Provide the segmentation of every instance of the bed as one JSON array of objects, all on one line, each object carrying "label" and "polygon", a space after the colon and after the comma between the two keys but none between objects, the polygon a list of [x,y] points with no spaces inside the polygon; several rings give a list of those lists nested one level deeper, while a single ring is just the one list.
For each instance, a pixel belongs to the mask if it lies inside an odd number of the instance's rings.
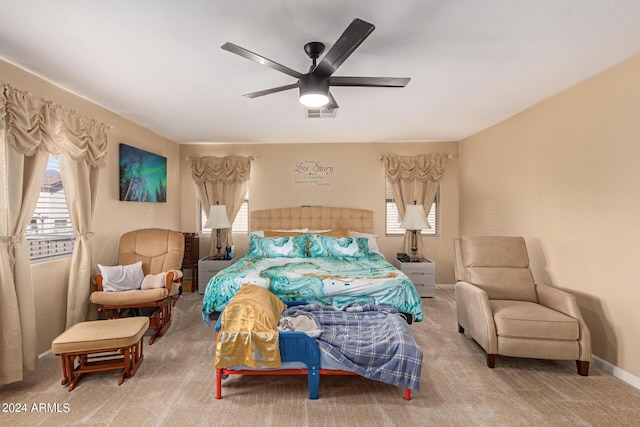
[{"label": "bed", "polygon": [[341,308],[353,303],[391,306],[404,314],[408,321],[421,321],[424,317],[420,297],[410,279],[403,273],[391,265],[378,250],[376,237],[373,233],[373,212],[368,210],[345,208],[317,207],[296,207],[252,211],[250,218],[251,231],[249,252],[240,258],[231,266],[221,271],[209,281],[205,291],[202,314],[204,322],[210,325],[210,316],[216,312],[221,312],[243,284],[254,284],[269,290],[283,300],[292,301],[303,301],[313,304]]},{"label": "bed", "polygon": [[307,375],[309,399],[318,399],[320,375],[357,375],[405,388],[404,399],[411,400],[411,390],[418,390],[422,364],[422,353],[414,340],[407,323],[394,308],[388,306],[352,303],[343,310],[301,302],[289,302],[285,305],[274,295],[265,289],[255,285],[243,285],[219,317],[216,326],[216,399],[222,399],[222,380],[231,374],[254,375]]}]

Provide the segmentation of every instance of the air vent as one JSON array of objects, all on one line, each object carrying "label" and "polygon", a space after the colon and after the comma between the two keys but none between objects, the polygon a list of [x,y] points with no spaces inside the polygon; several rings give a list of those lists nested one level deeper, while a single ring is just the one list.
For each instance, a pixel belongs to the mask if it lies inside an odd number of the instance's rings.
[{"label": "air vent", "polygon": [[306,110],[307,114],[307,118],[335,118],[336,116],[337,109],[315,108],[307,108]]}]

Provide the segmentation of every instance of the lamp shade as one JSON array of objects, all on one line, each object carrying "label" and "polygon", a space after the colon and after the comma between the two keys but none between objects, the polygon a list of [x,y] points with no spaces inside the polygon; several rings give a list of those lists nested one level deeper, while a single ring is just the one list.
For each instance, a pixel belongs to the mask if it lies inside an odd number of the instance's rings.
[{"label": "lamp shade", "polygon": [[431,227],[428,222],[424,210],[423,205],[406,205],[406,210],[400,228],[410,230],[415,230],[430,229]]},{"label": "lamp shade", "polygon": [[225,205],[211,205],[209,215],[205,224],[202,228],[220,229],[231,228],[232,226],[230,222],[227,214]]}]

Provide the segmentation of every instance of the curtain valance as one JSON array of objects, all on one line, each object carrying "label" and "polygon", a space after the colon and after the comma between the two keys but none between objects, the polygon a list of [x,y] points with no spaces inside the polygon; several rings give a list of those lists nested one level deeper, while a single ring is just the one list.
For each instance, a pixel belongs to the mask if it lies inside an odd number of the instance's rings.
[{"label": "curtain valance", "polygon": [[446,167],[447,154],[432,153],[430,154],[411,156],[401,156],[393,154],[388,155],[383,158],[386,175],[390,182],[407,181],[413,180],[422,182],[427,181],[432,181],[439,182],[444,175]]},{"label": "curtain valance", "polygon": [[5,84],[0,111],[0,118],[5,128],[7,142],[13,146],[16,151],[27,157],[35,155],[37,151],[43,150],[51,154],[65,153],[76,162],[85,162],[94,167],[104,167],[107,149],[107,128],[104,124],[69,110],[50,101],[36,97],[27,92],[21,91]]},{"label": "curtain valance", "polygon": [[203,157],[196,157],[191,159],[192,177],[196,184],[203,184],[206,182],[220,182],[230,184],[236,182],[249,181],[252,157],[234,156],[217,157],[211,156],[205,156]]}]

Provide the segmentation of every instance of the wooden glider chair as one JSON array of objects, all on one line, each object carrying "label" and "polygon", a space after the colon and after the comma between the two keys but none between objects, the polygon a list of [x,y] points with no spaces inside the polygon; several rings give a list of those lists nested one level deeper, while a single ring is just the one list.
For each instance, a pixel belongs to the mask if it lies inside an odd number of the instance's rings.
[{"label": "wooden glider chair", "polygon": [[131,310],[151,311],[149,318],[149,329],[155,330],[149,341],[149,346],[170,327],[171,319],[171,312],[180,294],[182,273],[181,269],[184,252],[184,237],[180,232],[164,229],[151,228],[131,231],[121,237],[119,247],[118,266],[110,267],[98,265],[102,274],[95,277],[97,291],[92,293],[90,299],[92,303],[97,305],[98,311],[104,313],[107,319],[129,316]]},{"label": "wooden glider chair", "polygon": [[564,360],[575,360],[579,375],[587,376],[591,357],[591,342],[590,333],[582,317],[574,296],[556,288],[535,283],[529,267],[529,261],[525,241],[522,237],[466,237],[454,239],[457,320],[459,333],[467,332],[486,352],[487,367],[494,368],[497,354],[513,357]]}]

